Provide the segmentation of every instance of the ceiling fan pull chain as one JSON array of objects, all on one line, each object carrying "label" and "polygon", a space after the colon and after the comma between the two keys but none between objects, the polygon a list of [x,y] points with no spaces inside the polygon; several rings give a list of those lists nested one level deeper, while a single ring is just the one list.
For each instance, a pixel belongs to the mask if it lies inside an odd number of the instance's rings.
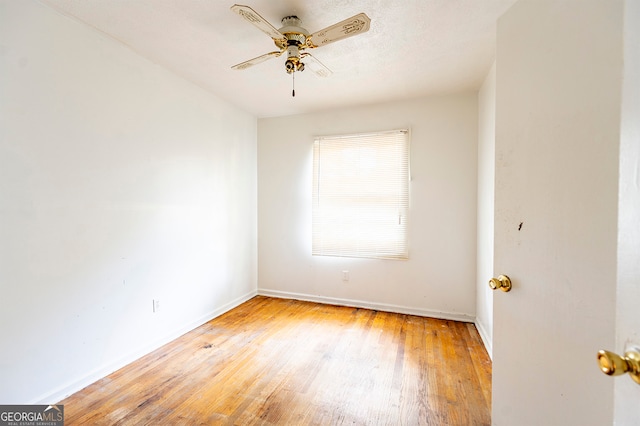
[{"label": "ceiling fan pull chain", "polygon": [[292,72],[292,82],[293,80],[292,87],[292,97],[295,97],[295,72],[296,71]]}]

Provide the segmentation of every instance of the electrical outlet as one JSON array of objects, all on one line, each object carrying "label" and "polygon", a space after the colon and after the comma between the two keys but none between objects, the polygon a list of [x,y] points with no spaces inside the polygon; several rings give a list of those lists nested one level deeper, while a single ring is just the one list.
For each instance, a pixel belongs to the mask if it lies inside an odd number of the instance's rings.
[{"label": "electrical outlet", "polygon": [[155,313],[159,311],[160,309],[160,301],[156,299],[153,299],[153,312]]},{"label": "electrical outlet", "polygon": [[349,271],[347,270],[343,270],[342,273],[342,279],[344,282],[348,282],[349,280]]}]

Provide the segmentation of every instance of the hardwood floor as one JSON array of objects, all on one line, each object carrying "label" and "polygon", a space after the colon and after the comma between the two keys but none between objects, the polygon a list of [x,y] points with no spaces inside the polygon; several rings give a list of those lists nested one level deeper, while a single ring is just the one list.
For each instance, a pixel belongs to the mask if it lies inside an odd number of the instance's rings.
[{"label": "hardwood floor", "polygon": [[254,424],[309,425],[490,425],[491,362],[473,324],[376,311],[257,296],[249,301],[60,402],[65,405],[65,424],[180,425]]}]

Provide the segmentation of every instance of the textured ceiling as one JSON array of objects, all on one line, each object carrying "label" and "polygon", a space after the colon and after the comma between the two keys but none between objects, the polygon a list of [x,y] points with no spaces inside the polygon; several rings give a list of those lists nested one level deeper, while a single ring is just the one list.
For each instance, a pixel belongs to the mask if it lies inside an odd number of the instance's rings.
[{"label": "textured ceiling", "polygon": [[234,1],[206,0],[41,0],[55,9],[109,35],[143,56],[259,117],[278,116],[319,111],[339,107],[365,104],[478,89],[494,60],[496,20],[517,0],[248,0],[239,2],[251,7],[278,29],[282,17],[295,14],[302,20],[302,26],[312,33],[361,12],[365,12],[372,20],[369,32],[309,51],[334,72],[329,78],[320,78],[309,71],[295,73],[296,98],[291,97],[292,78],[284,69],[285,55],[240,71],[230,69],[233,65],[277,49],[270,38],[230,10]]}]

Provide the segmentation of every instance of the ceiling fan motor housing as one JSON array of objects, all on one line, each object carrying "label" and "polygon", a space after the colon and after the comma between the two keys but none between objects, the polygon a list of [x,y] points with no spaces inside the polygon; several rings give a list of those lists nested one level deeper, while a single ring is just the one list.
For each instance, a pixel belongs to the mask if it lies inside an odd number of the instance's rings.
[{"label": "ceiling fan motor housing", "polygon": [[[301,62],[300,47],[304,48],[309,34],[307,30],[300,26],[301,22],[297,15],[285,16],[281,21],[283,26],[278,31],[286,37],[287,61],[285,62],[285,66],[287,73],[291,73],[304,70],[304,63]],[[279,47],[284,48],[284,46],[280,46]]]},{"label": "ceiling fan motor housing", "polygon": [[305,28],[301,27],[301,21],[296,15],[287,16],[281,19],[282,26],[278,31],[285,36],[289,33],[294,34],[298,34],[303,36],[302,42],[306,41],[306,37],[310,35],[308,31]]}]

